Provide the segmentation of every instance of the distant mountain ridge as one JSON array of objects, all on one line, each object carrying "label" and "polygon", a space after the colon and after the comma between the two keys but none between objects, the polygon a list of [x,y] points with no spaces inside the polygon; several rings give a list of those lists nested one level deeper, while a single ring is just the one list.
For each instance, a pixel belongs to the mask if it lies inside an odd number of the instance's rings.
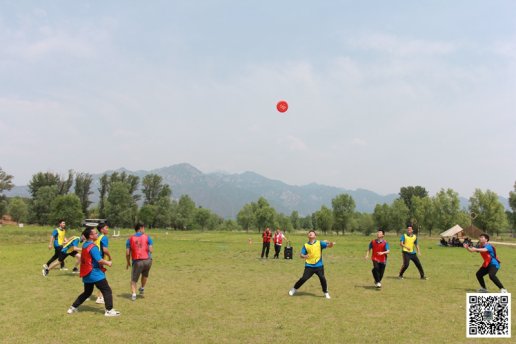
[{"label": "distant mountain ridge", "polygon": [[[331,208],[331,200],[340,194],[348,194],[353,197],[356,204],[356,211],[372,213],[376,204],[390,203],[397,198],[398,194],[381,195],[369,190],[361,189],[351,190],[312,183],[307,185],[300,186],[290,185],[280,181],[270,179],[253,172],[245,172],[238,174],[233,174],[221,172],[204,173],[188,163],[182,163],[147,171],[143,170],[131,171],[124,168],[93,175],[91,202],[97,203],[99,199],[99,179],[104,174],[110,174],[114,172],[125,172],[142,178],[148,174],[157,174],[163,178],[163,182],[169,184],[172,190],[172,196],[176,199],[185,194],[189,195],[197,205],[211,210],[225,218],[235,218],[238,212],[245,204],[256,201],[262,196],[279,212],[289,215],[292,211],[297,210],[301,216],[306,216],[320,209],[323,204]],[[11,191],[4,193],[9,197],[18,196],[29,197],[28,186],[16,186]],[[461,196],[461,207],[467,207],[469,201]],[[500,198],[506,208],[509,201],[500,196]]]}]

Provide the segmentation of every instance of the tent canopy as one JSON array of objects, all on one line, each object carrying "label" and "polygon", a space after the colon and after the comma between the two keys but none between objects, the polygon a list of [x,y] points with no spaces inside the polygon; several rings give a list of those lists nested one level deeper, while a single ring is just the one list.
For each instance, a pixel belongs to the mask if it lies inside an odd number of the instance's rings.
[{"label": "tent canopy", "polygon": [[445,237],[452,237],[463,231],[463,228],[457,224],[456,225],[445,231],[440,234],[440,236]]}]

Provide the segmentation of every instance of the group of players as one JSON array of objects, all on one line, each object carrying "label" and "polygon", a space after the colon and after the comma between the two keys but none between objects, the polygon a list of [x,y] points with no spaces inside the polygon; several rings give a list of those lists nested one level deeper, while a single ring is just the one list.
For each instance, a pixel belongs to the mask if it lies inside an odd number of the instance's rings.
[{"label": "group of players", "polygon": [[[335,243],[324,240],[323,241],[317,240],[315,231],[311,230],[308,234],[308,242],[304,244],[301,250],[300,257],[305,259],[305,268],[302,276],[289,291],[289,295],[293,296],[304,283],[315,274],[319,277],[323,293],[326,298],[330,299],[326,278],[325,277],[322,256],[322,250],[333,247]],[[500,293],[508,293],[496,275],[500,267],[500,261],[496,253],[496,249],[489,242],[489,235],[485,234],[481,234],[479,238],[479,243],[478,247],[474,247],[468,244],[463,245],[469,252],[476,252],[480,253],[483,259],[483,264],[477,272],[476,276],[481,287],[478,292],[484,293],[488,292],[484,279],[484,275],[488,275],[492,282],[500,289]],[[382,287],[381,283],[387,263],[387,257],[390,252],[390,246],[384,238],[385,233],[383,229],[379,229],[376,234],[376,238],[371,241],[366,252],[365,259],[368,259],[370,254],[373,265],[372,273],[375,287],[380,288]],[[417,238],[413,231],[412,226],[407,226],[407,232],[401,235],[399,244],[402,250],[403,263],[398,275],[398,279],[404,279],[403,275],[409,266],[410,261],[414,262],[418,270],[422,281],[427,279],[420,261],[418,257],[421,253]]]},{"label": "group of players", "polygon": [[[67,313],[72,314],[78,311],[78,307],[91,296],[95,286],[100,292],[97,297],[96,303],[105,305],[105,316],[111,317],[120,315],[120,312],[113,308],[113,302],[112,291],[106,278],[106,270],[104,266],[112,267],[112,259],[109,250],[109,240],[108,236],[109,228],[107,223],[100,223],[96,226],[87,225],[81,236],[66,237],[66,222],[62,219],[58,222],[58,227],[54,229],[50,238],[49,249],[54,249],[54,254],[43,267],[42,274],[46,277],[52,269],[60,265],[64,269],[64,261],[69,256],[75,257],[76,261],[72,273],[79,273],[84,285],[84,290],[68,309]],[[138,223],[134,228],[136,232],[126,241],[126,253],[127,269],[132,265],[131,276],[131,298],[134,302],[137,298],[136,291],[138,281],[141,275],[141,286],[138,293],[143,296],[152,263],[153,241],[145,232],[145,226]],[[82,243],[82,247],[78,246]]]}]

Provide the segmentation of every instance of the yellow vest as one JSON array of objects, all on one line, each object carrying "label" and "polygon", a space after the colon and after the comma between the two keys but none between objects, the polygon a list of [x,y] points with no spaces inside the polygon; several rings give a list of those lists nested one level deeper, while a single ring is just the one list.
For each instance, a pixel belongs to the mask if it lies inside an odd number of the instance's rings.
[{"label": "yellow vest", "polygon": [[79,239],[81,239],[77,236],[73,236],[63,247],[63,251],[65,249],[67,250],[64,252],[68,252],[73,246],[70,245],[72,244],[74,240]]},{"label": "yellow vest", "polygon": [[308,256],[310,256],[304,261],[308,264],[314,265],[315,264],[321,259],[322,253],[321,245],[319,240],[316,240],[313,244],[305,243],[304,246]]},{"label": "yellow vest", "polygon": [[59,246],[63,245],[64,239],[66,234],[66,230],[61,230],[61,228],[56,228],[58,234],[57,241]]},{"label": "yellow vest", "polygon": [[408,247],[408,249],[404,247],[403,246],[403,251],[406,252],[412,253],[416,250],[414,250],[415,242],[417,239],[416,235],[414,234],[411,236],[406,235],[408,234],[404,234],[404,241],[403,245],[407,247]]},{"label": "yellow vest", "polygon": [[96,239],[94,243],[99,249],[100,251],[101,249],[101,242],[102,238],[106,235],[102,234],[98,236],[97,241]]}]

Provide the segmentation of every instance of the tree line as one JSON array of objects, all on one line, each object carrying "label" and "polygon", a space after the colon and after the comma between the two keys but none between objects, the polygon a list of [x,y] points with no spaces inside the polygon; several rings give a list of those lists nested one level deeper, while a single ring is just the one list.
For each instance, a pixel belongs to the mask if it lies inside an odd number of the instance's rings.
[{"label": "tree line", "polygon": [[28,185],[30,198],[13,197],[9,199],[3,195],[3,191],[13,188],[12,177],[0,168],[0,215],[9,214],[14,221],[46,225],[54,224],[62,217],[73,227],[79,226],[84,218],[107,218],[113,227],[130,227],[137,221],[145,223],[149,227],[185,230],[256,230],[260,232],[266,228],[281,228],[286,231],[305,229],[314,229],[325,233],[334,232],[338,234],[349,232],[360,232],[368,235],[377,228],[398,233],[409,223],[419,232],[433,233],[445,230],[456,224],[466,227],[472,224],[484,231],[498,234],[516,226],[516,182],[509,196],[509,204],[512,211],[506,211],[494,191],[477,189],[470,198],[468,209],[461,209],[458,193],[451,189],[442,189],[433,197],[429,196],[427,190],[421,186],[400,187],[399,197],[389,204],[376,204],[373,213],[356,212],[354,199],[349,194],[341,194],[332,199],[331,206],[322,205],[320,209],[309,215],[301,216],[295,211],[288,215],[277,212],[264,197],[243,206],[234,219],[224,219],[210,210],[199,206],[187,195],[181,195],[177,200],[172,197],[172,190],[159,175],[149,174],[141,179],[137,176],[117,172],[102,175],[97,186],[100,196],[99,203],[93,206],[90,197],[93,193],[93,178],[90,174],[71,171],[64,177],[52,172],[39,172],[33,175]]}]

